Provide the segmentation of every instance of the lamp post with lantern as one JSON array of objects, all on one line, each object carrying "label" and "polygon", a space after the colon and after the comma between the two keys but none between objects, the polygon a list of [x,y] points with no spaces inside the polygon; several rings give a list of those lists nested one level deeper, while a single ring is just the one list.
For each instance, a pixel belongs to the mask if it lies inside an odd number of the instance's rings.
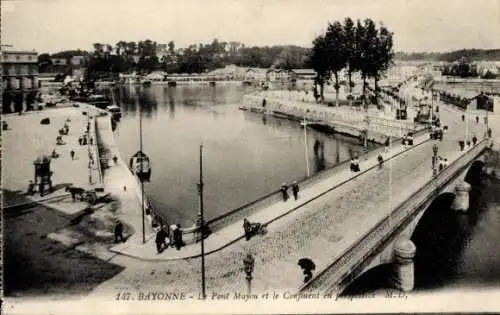
[{"label": "lamp post with lantern", "polygon": [[245,275],[246,273],[247,287],[248,295],[252,294],[251,293],[251,287],[252,275],[254,268],[255,260],[253,256],[252,256],[249,252],[243,260]]}]

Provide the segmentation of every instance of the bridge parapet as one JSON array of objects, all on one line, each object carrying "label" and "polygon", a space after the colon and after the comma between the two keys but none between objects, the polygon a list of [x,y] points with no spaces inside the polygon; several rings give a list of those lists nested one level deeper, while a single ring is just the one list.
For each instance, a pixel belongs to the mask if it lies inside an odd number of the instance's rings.
[{"label": "bridge parapet", "polygon": [[356,279],[378,254],[384,250],[409,224],[425,207],[429,199],[437,197],[441,192],[442,188],[457,178],[468,166],[471,162],[483,153],[485,149],[489,147],[490,139],[484,139],[465,153],[441,172],[437,177],[433,178],[408,199],[396,207],[391,213],[381,220],[361,237],[332,263],[319,272],[313,279],[299,288],[299,292],[319,291],[327,294],[338,295],[352,282]]}]

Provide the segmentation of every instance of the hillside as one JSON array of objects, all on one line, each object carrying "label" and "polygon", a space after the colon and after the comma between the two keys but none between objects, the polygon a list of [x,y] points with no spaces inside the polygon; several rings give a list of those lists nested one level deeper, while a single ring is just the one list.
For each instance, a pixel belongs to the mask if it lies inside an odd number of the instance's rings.
[{"label": "hillside", "polygon": [[470,61],[489,60],[491,61],[496,60],[500,60],[500,49],[491,49],[487,50],[481,49],[463,49],[449,52],[439,53],[431,52],[433,53],[412,53],[396,52],[395,57],[396,60],[408,61],[413,60],[422,60],[437,61],[452,62],[464,58],[464,60],[470,62]]}]

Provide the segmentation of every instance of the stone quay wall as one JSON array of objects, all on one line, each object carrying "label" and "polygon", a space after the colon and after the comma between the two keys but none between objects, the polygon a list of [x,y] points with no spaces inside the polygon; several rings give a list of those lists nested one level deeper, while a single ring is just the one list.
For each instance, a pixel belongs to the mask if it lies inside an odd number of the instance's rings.
[{"label": "stone quay wall", "polygon": [[[243,104],[240,108],[244,110],[248,110],[295,120],[299,121],[305,118],[309,124],[316,124],[330,127],[335,132],[348,135],[355,137],[360,137],[363,130],[368,130],[368,139],[376,143],[384,144],[388,136],[399,138],[410,132],[417,132],[426,128],[424,125],[418,125],[413,122],[401,120],[390,119],[368,114],[366,112],[352,109],[342,106],[337,108],[294,99],[286,99],[270,93],[260,93],[244,95]],[[266,104],[263,108],[263,100],[266,100]]]},{"label": "stone quay wall", "polygon": [[[96,137],[98,144],[101,148],[99,155],[99,159],[105,167],[119,167],[120,176],[127,185],[127,190],[133,191],[137,198],[137,213],[140,213],[142,196],[142,186],[139,179],[130,170],[127,163],[121,156],[115,141],[109,116],[105,116],[96,118]],[[158,228],[157,225],[159,218],[165,227],[169,228],[169,225],[175,223],[168,220],[168,217],[153,207],[146,193],[144,191],[144,209],[146,214],[146,218],[150,225],[155,228],[154,231]],[[183,239],[186,244],[197,242],[200,238],[197,227],[193,226],[180,229],[183,231]],[[113,160],[114,155],[117,159],[116,165]]]}]

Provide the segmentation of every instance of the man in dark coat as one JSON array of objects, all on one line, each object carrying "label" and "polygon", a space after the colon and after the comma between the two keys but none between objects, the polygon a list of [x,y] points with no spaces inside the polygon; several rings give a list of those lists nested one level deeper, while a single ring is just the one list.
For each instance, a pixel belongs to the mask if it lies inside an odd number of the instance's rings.
[{"label": "man in dark coat", "polygon": [[125,240],[123,236],[123,225],[121,221],[118,221],[115,226],[114,233],[115,239],[115,243],[122,242],[126,241]]},{"label": "man in dark coat", "polygon": [[182,236],[182,232],[180,228],[180,224],[177,224],[177,228],[174,230],[173,235],[175,245],[178,251],[184,245],[183,243]]},{"label": "man in dark coat", "polygon": [[289,196],[287,191],[288,187],[287,187],[286,183],[283,183],[281,186],[280,190],[282,194],[283,201],[287,202],[286,201],[288,200]]},{"label": "man in dark coat", "polygon": [[155,241],[158,254],[162,252],[164,249],[168,247],[167,243],[166,242],[167,234],[165,230],[164,230],[162,226],[159,231],[156,233],[156,237]]},{"label": "man in dark coat", "polygon": [[298,198],[299,187],[296,181],[295,180],[292,186],[292,192],[295,200],[299,199]]}]

